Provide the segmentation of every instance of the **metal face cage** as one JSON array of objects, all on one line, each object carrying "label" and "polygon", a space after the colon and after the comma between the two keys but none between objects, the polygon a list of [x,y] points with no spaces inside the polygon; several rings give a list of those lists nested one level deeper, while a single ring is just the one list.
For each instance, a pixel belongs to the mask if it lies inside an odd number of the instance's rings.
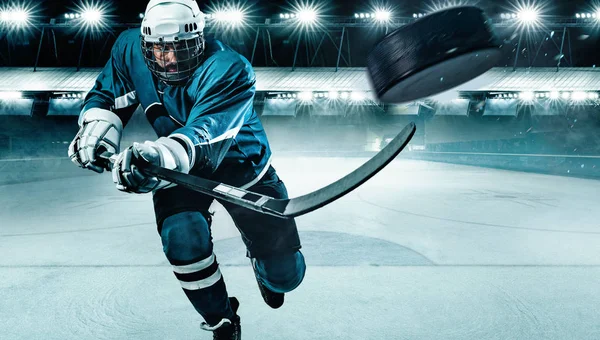
[{"label": "metal face cage", "polygon": [[151,72],[161,81],[169,85],[180,86],[185,85],[187,81],[202,62],[204,51],[204,36],[201,34],[195,38],[170,42],[150,42],[145,40],[142,35],[141,44],[142,52],[146,63]]}]

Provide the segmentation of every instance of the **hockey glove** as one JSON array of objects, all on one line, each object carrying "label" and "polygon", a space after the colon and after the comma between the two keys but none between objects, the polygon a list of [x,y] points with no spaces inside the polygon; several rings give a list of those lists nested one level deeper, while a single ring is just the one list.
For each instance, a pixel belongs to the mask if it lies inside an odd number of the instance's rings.
[{"label": "hockey glove", "polygon": [[163,188],[170,187],[172,183],[161,180],[155,177],[150,177],[143,173],[135,164],[138,162],[146,162],[169,169],[185,173],[189,173],[190,167],[190,162],[188,154],[185,148],[179,143],[172,138],[163,137],[154,142],[147,141],[143,144],[135,143],[117,156],[112,169],[113,180],[116,185],[118,190],[131,193],[146,193]]},{"label": "hockey glove", "polygon": [[123,127],[121,119],[114,113],[108,110],[93,108],[84,113],[79,121],[80,128],[77,134],[69,146],[68,155],[73,162],[80,167],[85,168],[101,173],[105,170],[96,163],[96,155],[106,151],[115,154],[119,152],[121,138]]}]

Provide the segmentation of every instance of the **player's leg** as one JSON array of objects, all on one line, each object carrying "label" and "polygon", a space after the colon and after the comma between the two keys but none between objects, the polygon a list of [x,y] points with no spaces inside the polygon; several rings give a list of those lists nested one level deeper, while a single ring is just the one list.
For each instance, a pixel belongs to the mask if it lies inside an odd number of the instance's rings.
[{"label": "player's leg", "polygon": [[300,250],[289,252],[281,253],[270,256],[265,256],[250,258],[257,277],[266,288],[275,293],[286,293],[291,291],[298,287],[304,278],[306,267],[304,257]]},{"label": "player's leg", "polygon": [[165,255],[172,266],[175,277],[179,280],[183,290],[194,307],[209,325],[216,325],[224,318],[231,319],[234,315],[228,296],[225,283],[219,268],[216,256],[213,252],[213,246],[210,227],[212,220],[208,210],[212,201],[210,197],[179,187],[157,191],[154,195],[154,204],[159,234],[161,238]]},{"label": "player's leg", "polygon": [[[241,234],[248,251],[247,256],[251,259],[262,296],[270,307],[277,308],[283,303],[283,293],[289,292],[299,286],[305,275],[306,267],[303,255],[300,251],[301,245],[296,224],[294,219],[283,219],[260,213],[224,202],[220,201],[228,211]],[[256,184],[248,189],[249,190],[276,198],[287,198],[288,194],[285,185],[277,175],[275,169],[270,167],[262,179]]]}]

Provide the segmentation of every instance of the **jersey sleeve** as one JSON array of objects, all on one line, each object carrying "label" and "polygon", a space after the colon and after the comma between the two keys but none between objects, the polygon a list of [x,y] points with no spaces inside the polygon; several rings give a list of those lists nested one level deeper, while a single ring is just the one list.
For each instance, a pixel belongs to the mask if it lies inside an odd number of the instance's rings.
[{"label": "jersey sleeve", "polygon": [[99,108],[112,111],[119,117],[125,126],[137,108],[139,103],[131,81],[126,72],[127,69],[124,56],[125,52],[123,47],[127,38],[124,31],[117,39],[112,49],[109,59],[97,77],[91,89],[85,97],[79,119],[82,119],[86,111],[92,108]]},{"label": "jersey sleeve", "polygon": [[212,174],[222,161],[238,133],[254,110],[253,103],[255,95],[255,75],[250,64],[234,55],[230,57],[214,58],[210,63],[194,80],[193,87],[190,87],[195,101],[185,126],[174,131],[169,137],[176,139],[187,148],[190,159],[190,169],[198,170],[205,174]]}]

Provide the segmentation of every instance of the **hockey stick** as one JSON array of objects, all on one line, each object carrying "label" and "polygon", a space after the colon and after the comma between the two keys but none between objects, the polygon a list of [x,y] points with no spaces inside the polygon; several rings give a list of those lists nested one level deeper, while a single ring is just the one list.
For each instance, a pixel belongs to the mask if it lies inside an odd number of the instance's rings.
[{"label": "hockey stick", "polygon": [[[290,199],[278,199],[225,184],[163,168],[146,162],[138,162],[134,164],[148,175],[183,186],[221,200],[262,213],[282,218],[292,218],[308,213],[324,206],[343,196],[358,187],[372,177],[394,159],[410,141],[416,130],[415,123],[410,123],[385,147],[368,161],[358,168],[344,177],[324,187],[310,193]],[[110,170],[114,161],[110,154],[104,153],[98,157],[105,162],[105,168]]]}]

